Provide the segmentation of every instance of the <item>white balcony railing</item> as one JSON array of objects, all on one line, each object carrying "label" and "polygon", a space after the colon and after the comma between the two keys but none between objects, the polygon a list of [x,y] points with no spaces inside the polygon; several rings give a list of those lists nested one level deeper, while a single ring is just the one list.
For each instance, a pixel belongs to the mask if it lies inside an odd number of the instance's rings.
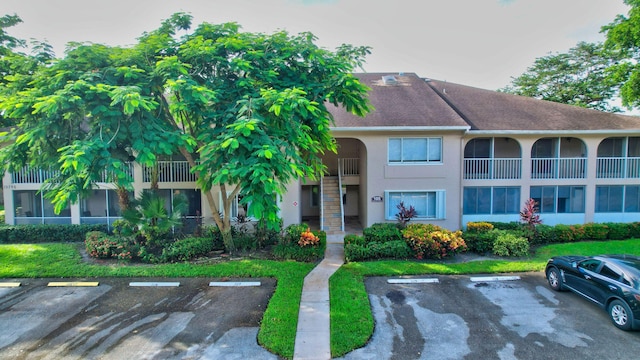
[{"label": "white balcony railing", "polygon": [[[191,173],[191,167],[187,161],[159,161],[157,165],[158,174],[158,182],[192,182],[196,181],[196,175]],[[153,171],[153,167],[143,166],[143,182],[151,182]]]},{"label": "white balcony railing", "polygon": [[58,174],[58,170],[46,170],[35,168],[28,167],[24,167],[18,171],[11,174],[12,183],[17,184],[39,184],[44,182],[44,181],[53,177]]},{"label": "white balcony railing", "polygon": [[340,163],[340,166],[342,173],[343,176],[350,176],[359,175],[359,158],[341,158],[339,159]]},{"label": "white balcony railing", "polygon": [[532,160],[532,166],[531,175],[532,179],[580,179],[586,177],[586,158],[537,158]]},{"label": "white balcony railing", "polygon": [[609,158],[597,158],[597,167],[596,174],[597,178],[640,178],[640,157],[632,157],[628,158],[624,157],[613,157]]},{"label": "white balcony railing", "polygon": [[[46,180],[58,175],[59,175],[59,170],[46,170],[27,167],[23,167],[20,171],[11,174],[12,184],[41,184]],[[100,179],[97,181],[107,183],[113,180],[109,173],[105,169],[101,175]],[[124,170],[133,178],[133,163],[127,162]]]},{"label": "white balcony railing", "polygon": [[487,179],[521,179],[521,167],[522,161],[518,158],[484,158],[482,159],[464,159],[464,179],[476,180]]}]

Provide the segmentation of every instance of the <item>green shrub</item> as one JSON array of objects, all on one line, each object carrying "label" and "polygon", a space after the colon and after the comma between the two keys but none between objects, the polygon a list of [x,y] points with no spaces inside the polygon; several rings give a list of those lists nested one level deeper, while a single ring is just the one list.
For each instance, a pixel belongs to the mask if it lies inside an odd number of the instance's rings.
[{"label": "green shrub", "polygon": [[363,235],[367,243],[372,242],[384,242],[391,241],[402,240],[402,234],[398,224],[396,223],[377,223],[367,228],[363,229]]},{"label": "green shrub", "polygon": [[354,244],[362,246],[364,246],[366,243],[364,236],[362,236],[355,234],[348,234],[344,236],[344,243],[345,245],[350,244]]},{"label": "green shrub", "polygon": [[555,238],[554,227],[549,225],[544,224],[540,224],[536,226],[534,235],[530,242],[533,244],[538,244],[542,245],[557,242]]},{"label": "green shrub", "polygon": [[[210,238],[212,242],[214,250],[225,250],[224,244],[221,232],[217,225],[208,225],[203,227],[202,232],[203,237]],[[234,227],[232,227],[232,236],[236,236],[236,231]]]},{"label": "green shrub", "polygon": [[527,256],[529,252],[529,243],[527,239],[523,237],[519,237],[509,232],[506,232],[499,235],[495,241],[493,247],[493,254],[500,256]]},{"label": "green shrub", "polygon": [[[525,224],[518,222],[513,221],[511,222],[491,222],[489,223],[493,225],[494,229],[503,230],[521,230],[524,226],[525,228]],[[542,224],[537,224],[536,227],[540,225]]]},{"label": "green shrub", "polygon": [[629,224],[625,223],[607,223],[609,230],[607,238],[613,240],[620,240],[629,238],[630,232],[630,228]]},{"label": "green shrub", "polygon": [[[298,243],[300,236],[294,241],[292,241],[295,234],[301,227],[290,225],[291,229],[289,229],[291,232],[288,236],[286,230],[283,239],[289,236],[290,238],[286,240],[283,240],[272,248],[272,253],[276,258],[284,260],[291,260],[307,262],[312,262],[317,261],[323,258],[326,248],[326,233],[323,231],[312,231],[319,239],[318,245],[312,246],[300,246]],[[301,231],[300,234],[308,229],[305,224],[304,230]]]},{"label": "green shrub", "polygon": [[72,224],[60,225],[62,224],[46,224],[42,225],[12,225],[0,227],[0,243],[33,243],[56,242],[80,242],[84,241],[87,233],[93,231],[98,231],[107,232],[107,228],[106,224],[102,225]]},{"label": "green shrub", "polygon": [[609,230],[608,226],[606,224],[598,223],[588,223],[583,225],[585,239],[590,240],[606,240]]},{"label": "green shrub", "polygon": [[132,251],[132,243],[129,238],[116,236],[112,236],[100,231],[91,231],[86,234],[85,243],[85,248],[90,257],[105,259],[112,258],[123,260],[129,260],[138,255]]},{"label": "green shrub", "polygon": [[407,259],[414,256],[412,249],[408,246],[406,242],[402,240],[382,242],[373,242],[365,244],[353,242],[345,244],[345,258],[346,262],[373,260],[380,259]]},{"label": "green shrub", "polygon": [[409,224],[403,232],[403,236],[408,245],[415,253],[416,258],[420,259],[433,258],[439,259],[453,255],[458,252],[466,250],[467,247],[460,231],[452,232],[435,225],[429,224]]},{"label": "green shrub", "polygon": [[188,238],[181,239],[169,245],[162,253],[162,262],[187,261],[193,259],[199,256],[203,256],[214,250],[214,245],[211,238],[197,237],[186,237]]},{"label": "green shrub", "polygon": [[629,238],[640,238],[640,222],[633,222],[628,224],[629,226]]},{"label": "green shrub", "polygon": [[306,232],[309,228],[308,224],[303,223],[301,224],[292,224],[288,226],[284,229],[284,233],[280,241],[281,244],[297,244],[303,232]]},{"label": "green shrub", "polygon": [[504,232],[504,230],[497,230],[493,230],[484,232],[464,232],[463,235],[464,240],[467,246],[468,251],[474,252],[480,254],[484,254],[492,251],[494,241],[500,233]]},{"label": "green shrub", "polygon": [[279,225],[277,229],[271,229],[267,227],[266,221],[261,220],[256,223],[254,229],[254,235],[258,244],[258,247],[262,248],[263,247],[277,244],[280,241],[282,228],[282,219],[280,219]]},{"label": "green shrub", "polygon": [[487,232],[493,229],[494,229],[494,225],[490,223],[486,222],[468,222],[467,225],[466,231],[470,233],[478,233]]}]

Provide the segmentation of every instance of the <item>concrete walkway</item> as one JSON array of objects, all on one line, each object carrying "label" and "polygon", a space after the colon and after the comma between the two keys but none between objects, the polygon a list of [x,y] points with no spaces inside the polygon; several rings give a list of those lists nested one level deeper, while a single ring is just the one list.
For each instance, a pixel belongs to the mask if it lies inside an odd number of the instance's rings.
[{"label": "concrete walkway", "polygon": [[326,360],[331,359],[330,337],[330,311],[329,288],[329,278],[344,262],[344,252],[343,243],[344,235],[327,235],[327,246],[324,260],[305,277],[302,292],[293,360]]}]

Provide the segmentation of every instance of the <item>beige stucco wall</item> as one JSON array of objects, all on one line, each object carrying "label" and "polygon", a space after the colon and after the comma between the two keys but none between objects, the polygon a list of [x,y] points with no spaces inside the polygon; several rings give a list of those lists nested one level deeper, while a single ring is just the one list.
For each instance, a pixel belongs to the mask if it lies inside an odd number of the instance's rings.
[{"label": "beige stucco wall", "polygon": [[[360,172],[359,212],[362,225],[366,227],[379,222],[394,222],[396,219],[386,219],[385,214],[385,207],[387,203],[384,191],[446,191],[445,215],[444,219],[423,220],[450,229],[460,229],[460,201],[461,171],[461,131],[438,132],[419,132],[413,131],[383,132],[355,132],[343,133],[339,131],[333,131],[337,139],[348,137],[357,138],[362,144],[364,151],[360,150],[361,163]],[[389,137],[441,137],[443,141],[443,160],[441,164],[401,165],[388,165],[388,141]],[[383,197],[383,202],[374,201],[373,197]],[[362,153],[367,153],[363,158]]]}]

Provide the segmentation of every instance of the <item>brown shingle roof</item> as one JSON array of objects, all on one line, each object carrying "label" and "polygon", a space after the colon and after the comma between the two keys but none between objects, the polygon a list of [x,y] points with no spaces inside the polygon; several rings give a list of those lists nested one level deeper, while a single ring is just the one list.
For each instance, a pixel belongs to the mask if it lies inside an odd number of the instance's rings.
[{"label": "brown shingle roof", "polygon": [[[414,74],[399,75],[378,73],[367,73],[365,74],[354,74],[360,81],[372,89],[369,93],[369,99],[375,110],[367,115],[364,119],[353,115],[341,109],[334,108],[330,109],[334,116],[337,127],[360,127],[365,128],[393,126],[397,127],[402,126],[469,126],[435,91],[429,87],[425,81]],[[385,84],[381,78],[387,75],[394,75],[397,84]]]},{"label": "brown shingle roof", "polygon": [[353,74],[372,89],[369,96],[375,110],[363,119],[347,113],[341,109],[332,109],[338,127],[361,127],[414,126],[436,127],[451,126],[468,126],[473,130],[499,131],[503,130],[522,131],[586,131],[609,130],[640,130],[640,117],[608,113],[579,107],[508,94],[440,81],[421,79],[415,74],[394,75],[398,82],[394,85],[385,85],[382,80],[383,76],[393,74],[372,73],[368,74]]}]

